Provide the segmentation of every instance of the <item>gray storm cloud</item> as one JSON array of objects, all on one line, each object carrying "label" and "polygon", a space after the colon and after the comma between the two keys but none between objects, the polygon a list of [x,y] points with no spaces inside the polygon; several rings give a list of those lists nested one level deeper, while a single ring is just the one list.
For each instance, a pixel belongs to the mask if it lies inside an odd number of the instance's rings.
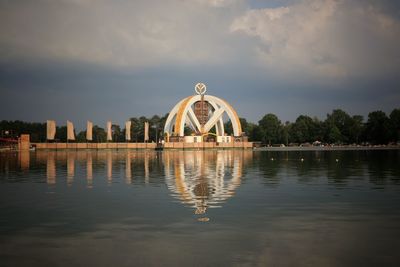
[{"label": "gray storm cloud", "polygon": [[[229,40],[229,28],[230,16],[235,14],[240,5],[233,1],[127,1],[50,1],[40,0],[21,3],[5,2],[0,10],[2,18],[0,44],[4,51],[1,58],[12,60],[17,59],[79,61],[115,66],[134,67],[144,67],[167,63],[183,64],[190,63],[213,63],[230,58],[233,54]],[[233,14],[225,15],[225,11]]]},{"label": "gray storm cloud", "polygon": [[185,1],[178,0],[158,1],[96,1],[92,0],[58,1],[38,0],[40,1],[2,1],[1,16],[2,17],[0,43],[3,51],[1,57],[2,61],[25,60],[80,61],[105,65],[141,68],[163,64],[223,64],[243,59],[268,68],[290,73],[298,69],[305,70],[314,75],[340,76],[353,74],[366,74],[395,71],[399,63],[397,48],[400,41],[400,25],[398,19],[367,3],[355,6],[354,1],[334,0],[309,0],[297,1],[291,5],[272,8],[251,9],[245,1],[233,0]]},{"label": "gray storm cloud", "polygon": [[396,71],[400,62],[397,53],[397,47],[400,42],[400,25],[398,19],[394,18],[371,5],[354,5],[353,1],[333,0],[305,0],[287,7],[269,8],[248,11],[243,15],[235,19],[231,26],[231,32],[239,32],[258,40],[257,49],[260,57],[265,64],[292,71],[297,68],[305,69],[312,73],[330,76],[363,75],[379,74]]},{"label": "gray storm cloud", "polygon": [[[322,117],[333,108],[342,108],[365,115],[373,109],[390,109],[398,106],[399,96],[400,57],[398,51],[400,44],[400,6],[391,1],[331,0],[270,1],[244,0],[139,0],[135,1],[83,0],[22,0],[16,1],[0,0],[0,92],[3,98],[0,110],[5,119],[21,119],[44,120],[56,105],[59,118],[81,119],[79,114],[86,113],[102,118],[121,118],[125,116],[149,114],[148,105],[139,100],[152,92],[158,96],[152,103],[156,108],[151,110],[163,115],[178,100],[192,92],[192,85],[199,81],[205,81],[213,93],[225,96],[239,109],[240,114],[254,121],[267,112],[272,112],[291,120],[301,113]],[[74,103],[73,111],[61,101],[67,98]],[[117,100],[110,104],[109,99]]]}]

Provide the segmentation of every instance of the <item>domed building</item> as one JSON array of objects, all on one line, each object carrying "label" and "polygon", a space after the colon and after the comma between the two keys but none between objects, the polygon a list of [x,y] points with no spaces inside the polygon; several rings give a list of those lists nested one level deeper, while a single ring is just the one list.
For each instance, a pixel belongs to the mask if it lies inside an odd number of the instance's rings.
[{"label": "domed building", "polygon": [[[195,87],[196,94],[183,99],[176,104],[170,112],[165,124],[164,133],[166,145],[165,147],[168,148],[168,143],[180,143],[189,144],[212,143],[226,147],[252,147],[251,143],[248,143],[245,134],[242,129],[239,117],[233,107],[227,102],[220,98],[206,94],[207,90],[205,83],[198,83]],[[225,131],[225,123],[230,121],[232,128],[232,135],[227,135]]]}]

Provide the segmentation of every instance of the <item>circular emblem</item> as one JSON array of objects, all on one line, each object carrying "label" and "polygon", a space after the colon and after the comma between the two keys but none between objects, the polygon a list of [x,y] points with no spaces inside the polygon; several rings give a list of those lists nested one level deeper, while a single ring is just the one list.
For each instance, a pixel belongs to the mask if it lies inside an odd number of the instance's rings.
[{"label": "circular emblem", "polygon": [[197,83],[195,86],[195,90],[197,94],[202,95],[204,95],[206,92],[207,91],[206,86],[204,83]]}]

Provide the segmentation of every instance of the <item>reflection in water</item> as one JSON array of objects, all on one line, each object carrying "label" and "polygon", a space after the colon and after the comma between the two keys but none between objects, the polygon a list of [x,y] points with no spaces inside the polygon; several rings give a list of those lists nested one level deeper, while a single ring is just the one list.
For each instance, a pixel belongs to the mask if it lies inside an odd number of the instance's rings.
[{"label": "reflection in water", "polygon": [[56,167],[55,156],[55,152],[49,152],[47,156],[47,183],[50,185],[54,185],[56,182]]},{"label": "reflection in water", "polygon": [[107,171],[107,178],[109,183],[113,182],[112,181],[112,166],[113,168],[112,163],[112,151],[107,151],[106,157]]},{"label": "reflection in water", "polygon": [[[86,162],[86,179],[88,188],[93,188],[93,165],[100,170],[105,161],[105,176],[109,185],[113,182],[113,175],[118,176],[113,171],[113,164],[124,160],[125,171],[124,176],[126,184],[132,184],[132,166],[136,166],[135,170],[142,171],[145,185],[150,183],[150,171],[161,170],[165,173],[165,182],[174,197],[178,199],[184,204],[189,205],[195,209],[194,213],[198,215],[205,215],[208,208],[218,208],[228,199],[234,195],[237,188],[241,183],[244,164],[252,159],[253,155],[252,151],[167,151],[160,154],[149,152],[125,151],[114,154],[112,150],[107,151],[92,151],[80,152],[72,151],[67,153],[50,151],[38,153],[36,157],[37,161],[46,160],[47,164],[47,183],[53,186],[56,182],[56,175],[57,161],[61,167],[66,160],[67,176],[67,184],[71,187],[76,177],[76,163],[80,161]],[[208,221],[206,217],[199,220]],[[95,163],[92,161],[95,156]],[[21,156],[21,166],[23,165]],[[155,180],[154,182],[164,182]]]},{"label": "reflection in water", "polygon": [[[215,151],[207,153],[200,151],[191,151],[187,152],[179,151],[164,154],[164,161],[166,181],[168,188],[173,192],[173,196],[177,198],[185,204],[192,206],[195,210],[195,214],[204,216],[208,208],[214,208],[221,207],[221,204],[234,195],[236,189],[241,183],[243,166],[245,157],[249,158],[253,155],[251,151]],[[200,218],[199,221],[208,221],[208,218]]]},{"label": "reflection in water", "polygon": [[67,183],[69,186],[72,185],[75,173],[75,157],[76,153],[72,152],[68,152],[67,155]]},{"label": "reflection in water", "polygon": [[88,188],[92,188],[93,186],[93,165],[92,154],[91,152],[87,152],[86,155],[86,170],[87,186]]},{"label": "reflection in water", "polygon": [[128,150],[126,154],[125,169],[125,176],[126,180],[125,180],[127,184],[131,184],[132,183],[132,179],[131,162],[131,152],[129,151]]},{"label": "reflection in water", "polygon": [[145,178],[145,183],[148,184],[149,182],[149,176],[150,178],[149,171],[149,155],[146,150],[144,157],[144,166],[145,176],[144,174]]},{"label": "reflection in water", "polygon": [[20,165],[22,170],[29,170],[30,162],[30,152],[28,151],[21,151],[19,154]]},{"label": "reflection in water", "polygon": [[[126,184],[132,184],[133,180],[133,169],[138,171],[140,175],[144,178],[144,184],[150,184],[151,166],[155,164],[161,165],[163,163],[155,159],[157,154],[155,152],[133,151],[128,150],[115,152],[111,150],[97,151],[91,151],[39,151],[26,156],[21,155],[18,160],[22,170],[29,170],[29,160],[32,156],[36,164],[45,163],[47,168],[46,178],[48,184],[55,184],[57,168],[61,171],[66,171],[65,177],[69,186],[73,184],[77,178],[81,176],[81,172],[83,172],[83,177],[86,177],[88,187],[91,188],[93,187],[94,172],[101,176],[105,177],[108,184],[111,185],[119,176],[120,167],[123,166],[124,170],[124,179]],[[156,166],[157,170],[162,166]],[[158,179],[153,181],[161,182]],[[82,165],[87,168],[81,168]]]},{"label": "reflection in water", "polygon": [[[109,266],[124,259],[121,266],[131,266],[132,262],[145,266],[190,266],[242,266],[399,266],[399,257],[396,248],[400,247],[400,208],[400,151],[286,152],[218,151],[165,151],[161,153],[130,150],[89,150],[85,151],[39,151],[27,153],[0,153],[0,222],[1,266],[61,266],[82,265]],[[192,218],[211,223],[200,224]]]},{"label": "reflection in water", "polygon": [[[104,177],[108,183],[118,182],[117,177],[124,177],[125,184],[133,184],[133,176],[137,176],[137,182],[146,184],[165,183],[162,179],[166,175],[168,188],[174,191],[175,195],[185,203],[190,203],[196,207],[197,213],[204,213],[210,203],[209,197],[214,201],[222,188],[225,190],[223,195],[225,199],[229,196],[230,188],[235,188],[240,181],[243,165],[251,159],[254,168],[262,174],[263,184],[267,186],[277,187],[282,183],[282,179],[286,176],[295,174],[297,181],[303,184],[315,183],[326,177],[328,183],[339,187],[350,186],[349,182],[358,177],[367,177],[370,183],[379,188],[392,183],[400,184],[400,150],[388,151],[337,151],[323,152],[319,151],[311,152],[271,152],[255,153],[251,151],[167,151],[157,154],[156,152],[127,150],[118,151],[106,150],[101,151],[91,150],[87,151],[44,151],[1,154],[0,167],[0,173],[5,177],[12,171],[19,169],[26,174],[30,168],[39,169],[42,163],[46,166],[45,175],[48,185],[54,185],[58,174],[61,181],[67,180],[67,185],[71,186],[80,177],[87,177],[87,186],[92,188],[95,172]],[[122,166],[124,173],[119,175]]]},{"label": "reflection in water", "polygon": [[329,183],[339,187],[347,186],[349,182],[358,177],[369,177],[371,183],[378,185],[383,185],[388,182],[390,176],[390,182],[398,183],[400,180],[400,165],[398,164],[400,157],[400,150],[383,150],[381,151],[303,151],[281,152],[272,151],[270,152],[254,153],[254,160],[258,170],[262,173],[265,180],[264,183],[269,186],[277,186],[282,182],[282,178],[289,175],[295,175],[298,182],[303,184],[314,183],[326,177]]}]

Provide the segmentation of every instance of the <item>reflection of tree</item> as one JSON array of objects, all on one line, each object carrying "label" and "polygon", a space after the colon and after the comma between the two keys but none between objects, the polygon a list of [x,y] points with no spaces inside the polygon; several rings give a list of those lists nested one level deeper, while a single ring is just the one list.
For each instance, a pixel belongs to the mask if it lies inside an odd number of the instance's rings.
[{"label": "reflection of tree", "polygon": [[[295,175],[300,183],[310,183],[315,182],[324,177],[326,177],[330,183],[341,186],[345,185],[354,177],[364,177],[364,172],[367,164],[372,169],[372,173],[376,177],[387,176],[389,170],[394,178],[399,176],[399,170],[397,166],[398,156],[378,155],[380,151],[372,151],[368,152],[364,151],[296,151],[286,152],[266,151],[255,154],[255,163],[262,174],[264,179],[269,186],[279,185],[280,179],[286,175]],[[395,154],[395,151],[385,151],[385,153],[390,153]]]},{"label": "reflection of tree", "polygon": [[369,151],[365,153],[368,157],[368,170],[370,182],[379,185],[384,185],[388,183],[387,178],[390,177],[392,178],[392,182],[399,184],[400,182],[400,150],[390,150],[386,151]]},{"label": "reflection of tree", "polygon": [[358,175],[362,175],[362,166],[358,159],[359,155],[359,151],[309,151],[307,152],[300,152],[299,157],[301,161],[297,161],[297,173],[300,182],[311,182],[321,178],[326,176],[329,182],[339,185],[346,185],[350,177]]},{"label": "reflection of tree", "polygon": [[326,170],[328,181],[338,185],[344,185],[348,183],[348,178],[354,174],[354,157],[355,155],[349,151],[343,152],[345,151],[332,151],[324,154],[324,164],[323,166]]},{"label": "reflection of tree", "polygon": [[5,153],[0,153],[0,175],[1,173],[0,179],[2,179],[6,177],[8,177],[10,170],[14,170],[17,169],[18,163],[18,161],[16,157],[14,157],[12,153],[8,152],[3,152]]},{"label": "reflection of tree", "polygon": [[283,153],[275,152],[262,152],[256,156],[258,167],[260,171],[263,175],[263,177],[266,181],[267,184],[271,185],[275,185],[279,184],[280,177],[278,177],[278,174],[282,166],[284,157],[284,151]]}]

